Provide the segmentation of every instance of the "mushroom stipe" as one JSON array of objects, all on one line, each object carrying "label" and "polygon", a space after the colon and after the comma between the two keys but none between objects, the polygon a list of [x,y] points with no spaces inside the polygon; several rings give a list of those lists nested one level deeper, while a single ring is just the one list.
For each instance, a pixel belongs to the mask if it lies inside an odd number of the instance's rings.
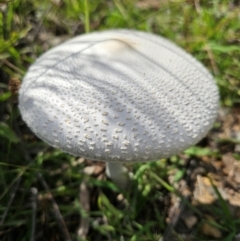
[{"label": "mushroom stipe", "polygon": [[121,169],[121,164],[125,162],[146,162],[175,155],[193,145],[203,138],[212,126],[217,114],[219,99],[218,89],[213,78],[206,68],[189,54],[165,38],[149,33],[132,30],[109,30],[87,34],[76,37],[50,50],[37,59],[35,63],[30,67],[23,80],[19,94],[19,107],[23,119],[36,135],[49,144],[75,156],[80,156],[94,160],[101,160],[110,163],[107,169],[108,175],[120,185],[124,186],[127,180]]}]

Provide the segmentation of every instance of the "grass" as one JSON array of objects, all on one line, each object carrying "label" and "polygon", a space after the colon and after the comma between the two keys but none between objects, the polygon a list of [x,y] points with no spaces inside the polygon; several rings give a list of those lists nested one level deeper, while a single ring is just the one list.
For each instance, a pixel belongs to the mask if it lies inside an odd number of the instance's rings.
[{"label": "grass", "polygon": [[[85,32],[115,28],[132,28],[165,36],[175,42],[202,62],[214,76],[219,87],[221,98],[221,106],[235,108],[239,105],[240,85],[240,1],[218,0],[187,1],[179,0],[144,1],[124,0],[103,1],[97,0],[54,0],[50,1],[10,0],[0,2],[0,78],[0,219],[1,225],[0,240],[63,240],[61,219],[56,216],[56,204],[59,209],[68,231],[73,240],[159,241],[163,235],[171,240],[214,240],[231,241],[240,231],[240,216],[231,212],[236,209],[224,198],[215,183],[213,191],[217,198],[213,204],[197,205],[193,203],[191,195],[183,195],[180,184],[184,180],[191,184],[188,173],[193,159],[203,163],[210,159],[213,163],[221,161],[227,150],[238,158],[239,154],[236,148],[239,142],[236,138],[225,140],[221,145],[221,139],[215,137],[215,133],[222,131],[222,121],[217,121],[213,131],[198,145],[177,156],[165,160],[128,166],[133,178],[132,186],[129,192],[120,195],[120,190],[110,181],[106,179],[100,163],[83,162],[43,143],[32,134],[22,121],[17,106],[17,95],[8,90],[9,79],[22,79],[28,67],[39,55],[59,42]],[[172,200],[176,200],[179,196],[186,208],[183,212],[189,212],[199,220],[183,237],[179,224],[174,232],[170,230],[166,219],[172,206]],[[85,202],[79,201],[79,184],[86,184]],[[96,174],[89,174],[86,167],[97,167],[101,170]],[[215,232],[215,236],[203,231],[208,223],[208,228]],[[86,235],[78,235],[79,225],[85,230]],[[207,164],[206,172],[211,172],[211,164]],[[86,203],[90,204],[89,212],[85,207]],[[36,237],[32,238],[34,227]],[[175,232],[175,237],[168,235]],[[38,176],[41,172],[43,179]],[[217,237],[219,232],[222,237]]]}]

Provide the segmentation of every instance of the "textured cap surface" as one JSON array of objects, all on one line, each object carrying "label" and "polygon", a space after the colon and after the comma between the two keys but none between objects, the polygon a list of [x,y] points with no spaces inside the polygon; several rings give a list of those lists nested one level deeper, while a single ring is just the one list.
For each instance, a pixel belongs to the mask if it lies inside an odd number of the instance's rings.
[{"label": "textured cap surface", "polygon": [[43,55],[31,66],[24,79],[20,90],[19,105],[22,116],[24,120],[36,135],[51,145],[71,154],[106,161],[145,161],[158,159],[179,153],[200,140],[209,131],[216,117],[219,99],[217,87],[212,77],[202,65],[187,53],[166,39],[152,34],[129,30],[111,30],[102,32],[96,32],[76,37],[52,49]]}]

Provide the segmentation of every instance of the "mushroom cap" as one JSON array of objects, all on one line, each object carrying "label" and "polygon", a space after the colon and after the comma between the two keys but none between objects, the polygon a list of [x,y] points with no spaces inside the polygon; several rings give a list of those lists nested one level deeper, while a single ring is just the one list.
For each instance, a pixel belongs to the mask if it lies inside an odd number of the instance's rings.
[{"label": "mushroom cap", "polygon": [[137,162],[154,160],[174,155],[197,143],[211,128],[217,114],[219,99],[218,89],[212,77],[205,67],[185,51],[166,39],[149,33],[130,30],[110,30],[101,32],[95,32],[76,37],[50,50],[41,56],[30,68],[23,80],[19,95],[19,106],[23,119],[36,135],[52,146],[57,147],[70,154],[109,162]]}]

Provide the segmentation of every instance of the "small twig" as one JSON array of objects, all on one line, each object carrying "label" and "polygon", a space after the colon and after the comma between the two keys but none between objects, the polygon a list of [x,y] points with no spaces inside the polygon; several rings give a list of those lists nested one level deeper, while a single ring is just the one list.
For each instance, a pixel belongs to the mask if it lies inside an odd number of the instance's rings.
[{"label": "small twig", "polygon": [[17,72],[22,75],[26,74],[24,73],[26,72],[16,66],[12,64],[12,63],[7,60],[2,60],[3,63],[13,70]]},{"label": "small twig", "polygon": [[[104,215],[103,218],[103,222],[107,225],[109,225],[107,217]],[[106,235],[108,239],[108,241],[113,241],[113,240],[109,232],[107,232]],[[122,240],[122,237],[121,238]]]},{"label": "small twig", "polygon": [[90,198],[89,191],[88,191],[86,183],[84,183],[84,182],[80,184],[79,191],[79,200],[81,205],[81,209],[82,207],[84,211],[83,215],[81,215],[80,220],[80,224],[78,229],[77,232],[78,237],[85,239],[86,239],[87,234],[89,229],[89,218],[85,215],[88,214],[90,210],[90,204],[89,206]]},{"label": "small twig", "polygon": [[31,232],[30,241],[35,241],[35,234],[36,222],[36,218],[37,202],[37,196],[38,192],[37,188],[33,187],[32,187],[30,191],[31,191],[32,197],[30,198],[32,198],[31,202],[32,210],[32,227]]},{"label": "small twig", "polygon": [[35,42],[38,34],[39,34],[40,31],[43,25],[43,23],[46,17],[50,12],[52,10],[53,6],[52,5],[48,7],[45,11],[41,17],[41,21],[38,22],[38,25],[35,30],[35,34],[33,36],[32,41]]},{"label": "small twig", "polygon": [[197,13],[200,13],[201,9],[200,2],[200,0],[186,0],[186,2],[192,5],[194,5],[195,9]]},{"label": "small twig", "polygon": [[195,8],[197,13],[200,13],[201,9],[200,4],[200,0],[194,0],[194,2]]},{"label": "small twig", "polygon": [[[178,191],[171,187],[171,189],[168,188],[171,186],[166,185],[164,181],[163,180],[161,181],[157,175],[156,177],[154,173],[152,176],[157,180],[168,190],[174,195],[176,195],[179,199],[180,197],[180,204],[176,207],[174,209],[174,213],[170,216],[174,218],[172,218],[171,223],[169,223],[163,235],[159,240],[160,241],[168,241],[173,240],[174,235],[175,237],[179,235],[173,230],[176,228],[178,224],[181,219],[181,217],[185,210],[188,208],[191,210],[200,217],[202,216],[201,212],[196,208],[192,206],[189,200],[190,199],[190,195],[188,194],[183,194],[179,191]],[[187,176],[184,179],[187,181],[185,182],[190,182],[190,178],[191,177]],[[186,163],[187,169],[188,169],[189,162]]]},{"label": "small twig", "polygon": [[[174,230],[177,225],[178,224],[182,214],[186,207],[186,202],[183,202],[183,201],[176,207],[175,208],[173,216],[172,214],[173,219],[172,219],[170,224],[167,227],[161,240],[163,241],[167,241],[172,239],[173,238],[172,236],[174,232]],[[183,197],[187,200],[188,197]]]},{"label": "small twig", "polygon": [[21,179],[21,177],[19,177],[16,181],[16,183],[14,187],[13,186],[12,191],[10,195],[10,199],[6,208],[3,214],[0,224],[0,226],[2,226],[8,213],[10,207],[14,199],[20,183]]},{"label": "small twig", "polygon": [[38,173],[37,178],[38,176],[38,179],[41,183],[45,190],[48,194],[50,198],[50,200],[52,204],[54,214],[55,218],[56,221],[64,237],[64,240],[67,241],[71,241],[71,238],[69,233],[65,222],[61,214],[58,206],[48,186],[41,173]]}]

